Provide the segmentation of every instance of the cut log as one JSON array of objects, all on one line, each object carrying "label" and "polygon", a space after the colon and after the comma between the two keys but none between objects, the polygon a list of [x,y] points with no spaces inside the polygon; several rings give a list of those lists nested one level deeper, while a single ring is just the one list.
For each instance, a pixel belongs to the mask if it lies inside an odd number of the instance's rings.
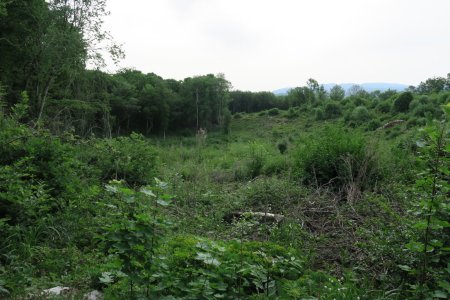
[{"label": "cut log", "polygon": [[283,215],[279,214],[268,213],[262,212],[233,212],[226,214],[223,219],[227,222],[230,223],[234,222],[233,221],[233,220],[237,220],[248,217],[253,218],[259,219],[265,222],[275,223],[279,223],[283,221],[285,217]]},{"label": "cut log", "polygon": [[379,130],[387,129],[393,127],[404,122],[404,120],[394,120],[390,122],[389,122],[382,126],[377,129]]}]

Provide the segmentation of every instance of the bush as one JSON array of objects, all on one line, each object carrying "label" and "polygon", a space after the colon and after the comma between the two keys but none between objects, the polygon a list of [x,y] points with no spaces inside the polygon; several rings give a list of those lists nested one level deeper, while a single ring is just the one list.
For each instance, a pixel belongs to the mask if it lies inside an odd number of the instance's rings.
[{"label": "bush", "polygon": [[291,119],[295,118],[299,116],[298,112],[293,108],[292,107],[290,108],[289,109],[286,116],[287,118]]},{"label": "bush", "polygon": [[240,113],[235,113],[233,116],[234,119],[240,119],[244,116]]},{"label": "bush", "polygon": [[262,111],[258,113],[258,116],[266,116],[267,115],[267,111]]},{"label": "bush", "polygon": [[413,115],[419,117],[424,117],[429,114],[432,116],[438,116],[441,112],[442,111],[438,109],[437,110],[435,106],[430,103],[431,104],[418,104],[413,110]]},{"label": "bush", "polygon": [[278,108],[273,108],[269,110],[268,113],[269,116],[274,116],[279,114],[279,112]]},{"label": "bush", "polygon": [[131,134],[130,137],[121,137],[113,139],[94,140],[94,148],[96,151],[89,150],[93,152],[89,154],[89,163],[95,167],[100,173],[101,179],[106,182],[110,180],[124,180],[129,184],[135,186],[146,185],[155,177],[156,157],[156,152],[153,147],[146,141],[142,135],[136,134]]},{"label": "bush", "polygon": [[249,158],[246,165],[247,172],[247,176],[251,178],[254,178],[258,176],[262,173],[262,168],[263,168],[267,152],[263,145],[258,144],[253,142],[250,146],[250,153]]},{"label": "bush", "polygon": [[304,144],[298,151],[296,157],[296,166],[299,177],[304,183],[311,184],[316,184],[320,186],[329,185],[338,190],[342,190],[349,187],[352,184],[357,184],[359,189],[363,189],[372,186],[382,175],[381,171],[378,167],[378,163],[375,151],[368,146],[366,141],[361,134],[354,131],[348,132],[341,129],[326,128],[323,132],[317,133],[315,137],[307,139]]},{"label": "bush", "polygon": [[401,94],[395,99],[395,100],[393,104],[393,108],[395,112],[406,112],[409,110],[409,106],[411,102],[413,99],[413,95],[409,92],[405,92]]},{"label": "bush", "polygon": [[337,118],[341,115],[342,111],[341,105],[339,103],[335,102],[328,102],[325,106],[324,112],[324,116],[326,119],[330,119]]},{"label": "bush", "polygon": [[367,130],[372,131],[377,129],[381,126],[381,122],[377,119],[373,119],[367,124],[366,128]]},{"label": "bush", "polygon": [[382,113],[388,113],[390,112],[392,108],[391,104],[389,100],[388,100],[380,102],[377,106],[377,110]]},{"label": "bush", "polygon": [[282,141],[278,143],[277,146],[278,149],[281,154],[283,154],[287,151],[288,145],[286,141]]},{"label": "bush", "polygon": [[286,156],[275,156],[277,157],[273,157],[266,162],[263,168],[263,173],[268,176],[276,175],[280,174],[289,169],[289,163],[286,158]]},{"label": "bush", "polygon": [[288,209],[292,207],[294,203],[299,201],[305,197],[305,190],[300,186],[290,181],[281,179],[274,177],[260,177],[248,184],[244,192],[245,198],[245,202],[244,204],[245,208],[255,211],[279,213],[283,214],[286,213]]},{"label": "bush", "polygon": [[363,106],[359,106],[355,108],[350,115],[350,119],[358,124],[364,123],[364,122],[368,121],[371,117],[369,112],[367,108]]},{"label": "bush", "polygon": [[324,120],[325,118],[325,114],[323,108],[316,108],[315,111],[315,119],[318,120]]}]

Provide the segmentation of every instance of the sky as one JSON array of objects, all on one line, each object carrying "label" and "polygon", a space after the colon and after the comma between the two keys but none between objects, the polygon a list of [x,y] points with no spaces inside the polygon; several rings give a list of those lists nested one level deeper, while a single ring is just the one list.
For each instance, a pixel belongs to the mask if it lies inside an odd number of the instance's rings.
[{"label": "sky", "polygon": [[[125,0],[107,0],[110,14],[105,20],[105,27],[127,54],[118,67],[134,68],[145,73],[153,72],[164,78],[182,79],[199,75],[224,73],[235,89],[255,91],[269,91],[286,87],[303,86],[310,77],[321,83],[343,83],[386,82],[416,85],[430,77],[443,76],[450,72],[450,0]],[[112,72],[119,68],[108,63],[107,70]]]}]

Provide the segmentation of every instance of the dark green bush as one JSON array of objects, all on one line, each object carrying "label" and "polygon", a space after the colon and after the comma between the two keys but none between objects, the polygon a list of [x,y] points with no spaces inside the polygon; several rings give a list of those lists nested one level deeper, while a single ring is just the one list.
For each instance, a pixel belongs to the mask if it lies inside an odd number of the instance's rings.
[{"label": "dark green bush", "polygon": [[363,106],[359,106],[355,108],[350,115],[350,120],[356,122],[354,123],[360,124],[368,121],[371,117],[371,116],[367,108]]},{"label": "dark green bush", "polygon": [[324,112],[324,116],[326,119],[330,119],[337,118],[342,114],[342,110],[341,105],[337,102],[329,102],[325,105]]},{"label": "dark green bush", "polygon": [[428,114],[435,117],[440,115],[442,113],[440,109],[432,104],[431,103],[429,104],[419,104],[413,108],[413,115],[419,117],[424,117]]},{"label": "dark green bush", "polygon": [[330,185],[338,189],[342,189],[348,184],[358,181],[359,187],[364,188],[370,186],[376,182],[382,175],[381,171],[378,167],[377,157],[375,155],[375,149],[371,149],[364,137],[359,133],[355,131],[345,131],[339,128],[331,128],[327,127],[322,131],[307,139],[297,152],[296,157],[296,165],[299,177],[304,183],[318,185]]},{"label": "dark green bush", "polygon": [[279,112],[278,108],[273,108],[269,110],[268,113],[269,116],[274,116],[279,114]]},{"label": "dark green bush", "polygon": [[378,129],[381,125],[381,124],[380,120],[376,119],[373,119],[369,121],[366,127],[367,130],[372,131]]},{"label": "dark green bush", "polygon": [[274,177],[261,177],[249,183],[244,192],[245,194],[245,202],[244,204],[245,208],[253,211],[268,212],[280,213],[284,214],[294,203],[298,203],[305,195],[304,189],[292,182]]},{"label": "dark green bush", "polygon": [[146,141],[142,135],[136,134],[132,134],[128,137],[121,137],[112,139],[96,140],[93,141],[95,151],[87,150],[91,152],[88,155],[89,163],[100,172],[101,179],[106,182],[113,179],[118,180],[125,180],[128,184],[136,186],[148,184],[155,176],[156,158],[157,154],[153,147]]},{"label": "dark green bush", "polygon": [[382,113],[388,113],[390,112],[392,108],[391,103],[389,100],[387,100],[380,102],[377,106],[377,110]]},{"label": "dark green bush", "polygon": [[289,109],[286,115],[287,118],[291,119],[295,118],[299,116],[298,112],[293,108],[292,107],[290,108]]},{"label": "dark green bush", "polygon": [[393,104],[393,108],[395,112],[407,112],[409,109],[410,102],[413,101],[413,95],[410,93],[412,92],[405,92],[399,95],[398,95]]},{"label": "dark green bush", "polygon": [[243,117],[242,113],[235,113],[233,116],[234,119],[241,119]]},{"label": "dark green bush", "polygon": [[279,142],[277,145],[277,147],[280,153],[283,154],[287,151],[288,146],[287,141],[284,140],[284,141]]},{"label": "dark green bush", "polygon": [[324,120],[325,118],[325,114],[323,108],[319,107],[319,108],[314,109],[315,119],[318,120]]}]

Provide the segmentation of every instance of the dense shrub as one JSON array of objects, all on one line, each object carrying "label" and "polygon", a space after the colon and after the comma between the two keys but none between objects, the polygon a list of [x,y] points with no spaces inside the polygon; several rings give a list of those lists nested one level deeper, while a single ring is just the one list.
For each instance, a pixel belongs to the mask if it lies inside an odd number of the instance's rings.
[{"label": "dense shrub", "polygon": [[370,118],[370,114],[367,108],[363,106],[358,106],[351,112],[350,116],[350,120],[355,122],[358,123],[362,123],[368,121]]},{"label": "dense shrub", "polygon": [[324,117],[327,119],[331,119],[339,117],[341,115],[342,111],[341,105],[337,102],[329,102],[325,105],[324,112]]},{"label": "dense shrub", "polygon": [[305,142],[299,149],[296,155],[297,160],[296,164],[299,177],[303,182],[320,186],[325,185],[330,185],[337,189],[342,189],[350,184],[357,183],[361,189],[372,185],[380,178],[382,174],[378,167],[378,161],[375,152],[361,134],[353,131],[347,132],[339,128],[335,129],[328,127],[314,137],[309,138]]},{"label": "dense shrub", "polygon": [[406,112],[409,110],[409,106],[411,102],[413,99],[413,95],[409,92],[405,92],[399,95],[398,95],[393,104],[393,108],[395,112]]},{"label": "dense shrub", "polygon": [[243,117],[242,113],[235,113],[233,116],[234,119],[241,119]]},{"label": "dense shrub", "polygon": [[277,147],[280,153],[283,154],[287,151],[288,146],[287,141],[284,140],[284,141],[279,142],[277,145]]},{"label": "dense shrub", "polygon": [[266,161],[266,162],[263,167],[263,173],[268,176],[271,176],[280,174],[286,171],[290,168],[290,163],[287,159],[287,156],[275,156],[277,157],[272,157]]},{"label": "dense shrub", "polygon": [[389,100],[387,100],[379,102],[377,106],[377,110],[382,113],[388,113],[390,112],[392,108],[391,103]]},{"label": "dense shrub", "polygon": [[298,112],[293,108],[292,107],[290,108],[289,109],[286,115],[287,118],[291,119],[295,118],[299,116]]},{"label": "dense shrub", "polygon": [[323,108],[319,107],[320,108],[316,108],[314,109],[315,119],[318,120],[324,120],[325,118],[325,114]]},{"label": "dense shrub", "polygon": [[268,113],[269,116],[274,116],[279,114],[279,112],[278,108],[273,108],[269,110]]},{"label": "dense shrub", "polygon": [[413,108],[413,115],[419,117],[426,117],[427,115],[434,116],[438,116],[441,114],[441,110],[430,103],[431,104],[419,104]]},{"label": "dense shrub", "polygon": [[245,207],[254,211],[266,212],[285,213],[294,203],[298,203],[305,195],[305,191],[299,186],[289,181],[272,177],[261,177],[248,184],[244,192],[245,196]]},{"label": "dense shrub", "polygon": [[137,134],[133,134],[128,137],[121,137],[113,139],[96,140],[92,141],[95,151],[90,150],[89,157],[89,163],[100,172],[101,180],[108,181],[113,179],[118,180],[125,180],[127,183],[135,186],[148,184],[155,176],[156,158],[156,152],[153,147],[146,141],[142,135]]}]

